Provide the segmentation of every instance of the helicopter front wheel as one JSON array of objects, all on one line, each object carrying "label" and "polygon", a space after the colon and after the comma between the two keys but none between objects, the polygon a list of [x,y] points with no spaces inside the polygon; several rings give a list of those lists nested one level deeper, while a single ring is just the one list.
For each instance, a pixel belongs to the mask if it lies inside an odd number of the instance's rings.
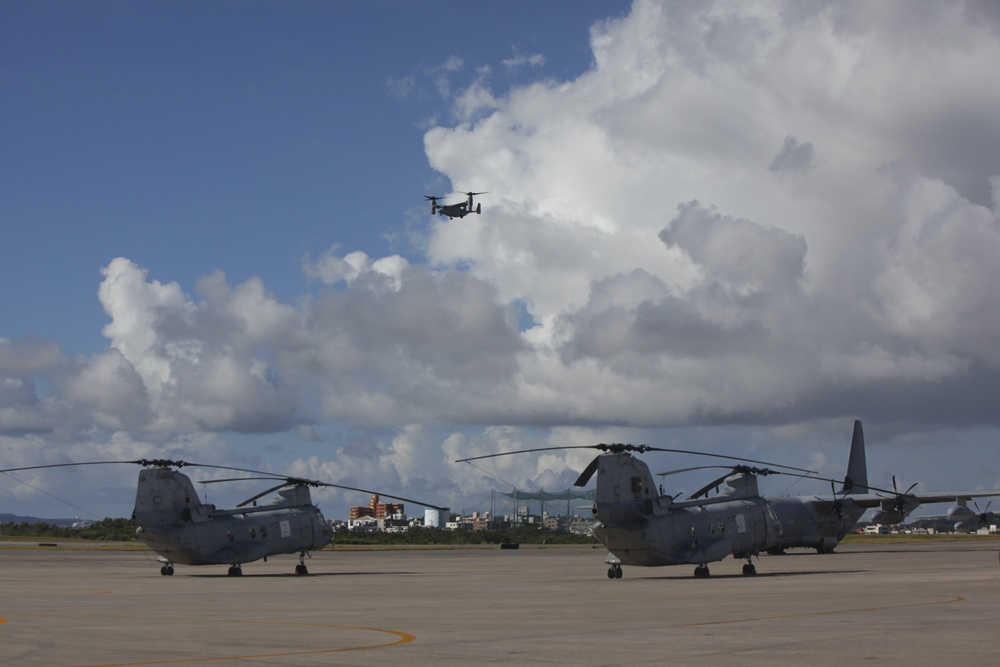
[{"label": "helicopter front wheel", "polygon": [[295,568],[295,575],[304,575],[308,574],[308,569],[304,563],[304,559],[306,555],[306,552],[300,552],[299,557],[299,564]]}]

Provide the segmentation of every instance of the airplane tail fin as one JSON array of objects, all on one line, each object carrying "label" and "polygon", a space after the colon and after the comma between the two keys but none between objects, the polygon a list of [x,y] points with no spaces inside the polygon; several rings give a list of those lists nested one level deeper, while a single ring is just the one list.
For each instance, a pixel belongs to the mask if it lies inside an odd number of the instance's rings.
[{"label": "airplane tail fin", "polygon": [[863,494],[869,492],[868,485],[866,457],[862,424],[860,420],[855,420],[847,472],[844,479],[843,488],[843,493],[854,493]]}]

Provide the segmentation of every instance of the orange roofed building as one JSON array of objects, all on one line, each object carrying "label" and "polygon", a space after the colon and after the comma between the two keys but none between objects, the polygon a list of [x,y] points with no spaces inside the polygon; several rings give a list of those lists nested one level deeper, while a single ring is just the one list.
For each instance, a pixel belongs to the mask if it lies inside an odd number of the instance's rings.
[{"label": "orange roofed building", "polygon": [[400,516],[404,515],[404,504],[400,503],[383,503],[379,502],[379,496],[376,494],[371,497],[371,501],[368,506],[352,506],[350,509],[349,518],[352,522],[363,517],[370,517],[383,520],[389,518],[399,515]]}]

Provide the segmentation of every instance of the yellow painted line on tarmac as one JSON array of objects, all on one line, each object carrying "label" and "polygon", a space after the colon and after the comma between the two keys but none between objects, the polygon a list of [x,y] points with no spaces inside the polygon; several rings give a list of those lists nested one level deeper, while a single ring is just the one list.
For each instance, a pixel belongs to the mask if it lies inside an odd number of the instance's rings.
[{"label": "yellow painted line on tarmac", "polygon": [[[409,633],[388,629],[320,623],[305,623],[258,621],[246,621],[207,619],[173,619],[163,618],[165,622],[227,623],[246,625],[293,625],[297,627],[330,628],[380,633],[396,636],[393,641],[371,644],[299,651],[220,656],[214,657],[150,660],[146,660],[138,662],[106,663],[93,664],[85,667],[139,667],[156,665],[191,664],[227,661],[293,657],[300,656],[328,654],[384,648],[406,644],[415,641],[416,637]],[[0,617],[0,624],[7,623],[8,619]]]},{"label": "yellow painted line on tarmac", "polygon": [[302,651],[267,653],[196,658],[170,659],[121,663],[103,663],[84,666],[87,667],[141,667],[154,665],[191,664],[227,661],[284,658],[312,655],[316,655],[384,648],[409,643],[415,640],[415,636],[408,633],[386,629],[326,624],[306,624],[320,627],[367,631],[388,634],[397,636],[397,640],[384,643],[325,649],[318,649]]},{"label": "yellow painted line on tarmac", "polygon": [[956,603],[967,599],[962,596],[942,596],[946,599],[904,604],[848,609],[832,610],[760,617],[701,622],[674,626],[682,628],[743,623],[778,620],[815,616],[877,612],[882,611]]}]

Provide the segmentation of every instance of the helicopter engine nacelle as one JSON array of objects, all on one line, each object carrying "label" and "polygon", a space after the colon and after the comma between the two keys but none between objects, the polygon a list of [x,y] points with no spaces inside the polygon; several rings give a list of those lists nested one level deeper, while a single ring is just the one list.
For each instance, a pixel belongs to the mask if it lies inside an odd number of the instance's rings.
[{"label": "helicopter engine nacelle", "polygon": [[880,510],[873,513],[871,520],[875,523],[880,524],[900,524],[903,520],[903,516],[898,510]]},{"label": "helicopter engine nacelle", "polygon": [[955,505],[947,510],[947,516],[950,521],[961,522],[966,522],[974,520],[977,518],[976,512],[964,505]]}]

